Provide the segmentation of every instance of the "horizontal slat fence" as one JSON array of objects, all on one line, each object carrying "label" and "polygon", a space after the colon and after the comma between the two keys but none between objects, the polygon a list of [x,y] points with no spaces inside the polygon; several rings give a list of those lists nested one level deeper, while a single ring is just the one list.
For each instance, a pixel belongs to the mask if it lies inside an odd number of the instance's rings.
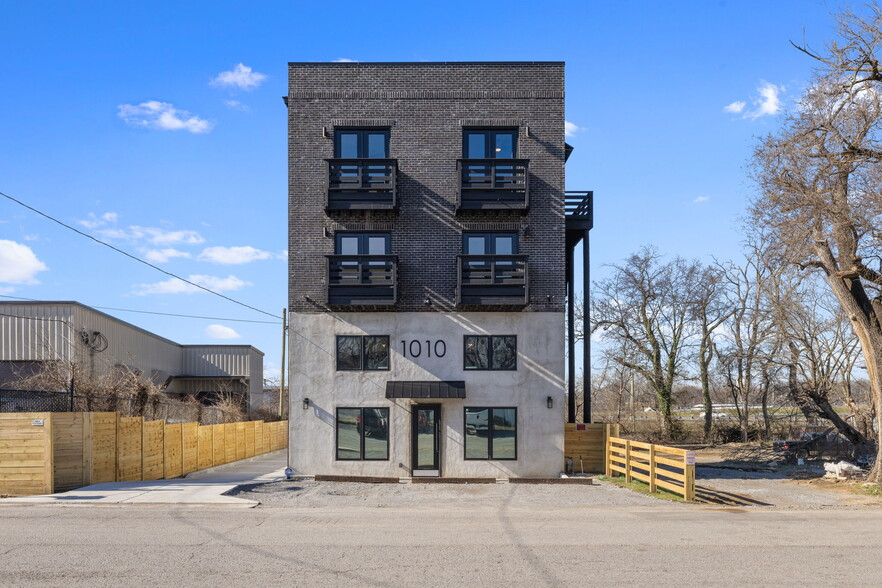
[{"label": "horizontal slat fence", "polygon": [[681,496],[689,503],[695,500],[695,463],[694,452],[676,448],[628,440],[611,436],[607,441],[606,452],[606,475],[610,477],[620,475],[624,475],[628,483],[634,479],[647,483],[652,493],[661,488]]},{"label": "horizontal slat fence", "polygon": [[[617,436],[619,432],[619,424],[595,423],[566,423],[564,437],[564,456],[573,460],[572,464],[575,473],[600,473],[605,471],[605,456],[606,440],[611,436]],[[566,466],[565,462],[563,471],[567,471]]]},{"label": "horizontal slat fence", "polygon": [[167,424],[163,421],[145,421],[140,417],[120,417],[115,413],[0,413],[0,496],[22,496],[65,491],[96,483],[120,481],[137,481],[178,477],[192,472],[275,451],[287,447],[287,421],[272,422],[256,421],[215,425],[200,425],[196,423]]}]

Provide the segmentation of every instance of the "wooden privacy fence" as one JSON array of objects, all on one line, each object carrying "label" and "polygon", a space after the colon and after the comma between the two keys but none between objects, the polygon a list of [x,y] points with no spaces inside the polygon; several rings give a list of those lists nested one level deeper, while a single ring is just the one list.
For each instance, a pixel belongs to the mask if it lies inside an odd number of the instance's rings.
[{"label": "wooden privacy fence", "polygon": [[195,471],[285,448],[288,441],[287,421],[267,423],[262,421],[209,425],[195,423],[167,424],[163,421],[144,421],[142,417],[120,417],[115,413],[0,413],[0,495],[18,496],[61,492],[100,482],[152,480],[179,477]]},{"label": "wooden privacy fence", "polygon": [[628,440],[610,436],[606,445],[606,475],[610,477],[623,473],[628,483],[635,479],[648,483],[651,493],[661,488],[682,496],[688,503],[695,500],[695,461],[694,452],[676,448]]},{"label": "wooden privacy fence", "polygon": [[[573,460],[573,472],[598,473],[604,472],[606,468],[606,442],[608,438],[619,434],[619,424],[591,423],[581,424],[565,423],[564,450],[565,457]],[[565,460],[564,471],[567,470]]]}]

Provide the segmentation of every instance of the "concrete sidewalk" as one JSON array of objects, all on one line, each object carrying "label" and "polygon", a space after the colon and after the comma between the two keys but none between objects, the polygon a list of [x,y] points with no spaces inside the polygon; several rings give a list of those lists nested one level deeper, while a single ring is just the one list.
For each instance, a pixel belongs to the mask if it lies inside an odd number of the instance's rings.
[{"label": "concrete sidewalk", "polygon": [[117,482],[96,484],[67,492],[47,495],[0,499],[0,505],[13,504],[98,505],[145,504],[215,505],[253,507],[259,502],[226,496],[225,493],[242,484],[268,482],[284,478],[284,470],[286,466],[287,450],[280,450],[268,454],[192,473],[185,478],[139,482]]}]

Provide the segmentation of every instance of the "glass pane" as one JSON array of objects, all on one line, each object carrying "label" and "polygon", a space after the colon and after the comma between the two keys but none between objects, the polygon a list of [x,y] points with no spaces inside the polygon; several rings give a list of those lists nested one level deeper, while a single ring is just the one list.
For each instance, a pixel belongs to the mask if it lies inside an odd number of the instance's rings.
[{"label": "glass pane", "polygon": [[355,235],[345,236],[337,236],[337,254],[350,255],[357,255],[359,252],[359,237]]},{"label": "glass pane", "polygon": [[485,133],[469,132],[466,135],[466,140],[464,158],[469,159],[479,159],[487,157],[486,148],[486,144],[487,138]]},{"label": "glass pane", "polygon": [[384,408],[365,408],[363,411],[363,417],[362,426],[364,438],[364,459],[374,459],[383,460],[388,459],[388,409]]},{"label": "glass pane", "polygon": [[358,336],[337,336],[337,370],[361,370],[362,366],[361,347],[362,337]]},{"label": "glass pane", "polygon": [[367,254],[372,255],[383,255],[387,254],[387,245],[389,242],[389,238],[385,236],[370,236],[368,239],[368,247]]},{"label": "glass pane", "polygon": [[467,408],[465,410],[466,427],[465,446],[465,458],[470,459],[489,459],[489,422],[488,417],[489,413],[489,409]]},{"label": "glass pane", "polygon": [[416,469],[434,469],[438,466],[435,462],[436,432],[436,409],[417,409],[417,439],[416,448],[417,454]]},{"label": "glass pane", "polygon": [[496,408],[492,410],[493,434],[493,459],[514,459],[516,455],[516,409],[512,408]]},{"label": "glass pane", "polygon": [[386,138],[387,137],[386,133],[367,133],[367,153],[366,157],[371,158],[387,158],[388,156],[386,147],[387,143]]},{"label": "glass pane", "polygon": [[489,343],[489,337],[483,336],[466,336],[465,339],[464,365],[465,369],[489,369],[488,353]]},{"label": "glass pane", "polygon": [[495,135],[494,157],[508,159],[514,158],[514,132],[497,132]]},{"label": "glass pane", "polygon": [[511,255],[516,253],[515,248],[515,237],[512,235],[507,235],[501,236],[497,235],[494,239],[495,250],[495,254],[500,255]]},{"label": "glass pane", "polygon": [[492,369],[497,370],[516,370],[517,341],[516,336],[494,336],[492,339]]},{"label": "glass pane", "polygon": [[340,158],[359,158],[358,147],[358,133],[352,132],[340,132],[337,157]]},{"label": "glass pane", "polygon": [[359,432],[361,415],[360,409],[354,409],[342,408],[337,410],[337,459],[361,459],[361,452],[360,445],[361,441]]},{"label": "glass pane", "polygon": [[468,236],[465,241],[465,249],[464,253],[470,255],[482,255],[486,254],[486,239],[482,236]]},{"label": "glass pane", "polygon": [[364,338],[365,346],[365,369],[370,370],[384,370],[389,369],[389,336],[369,336]]}]

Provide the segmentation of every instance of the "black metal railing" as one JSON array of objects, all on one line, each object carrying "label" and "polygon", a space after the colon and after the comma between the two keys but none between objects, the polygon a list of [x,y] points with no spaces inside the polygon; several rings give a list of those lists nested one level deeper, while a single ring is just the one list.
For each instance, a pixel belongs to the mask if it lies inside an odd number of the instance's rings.
[{"label": "black metal railing", "polygon": [[524,305],[528,303],[529,278],[528,273],[528,255],[457,255],[457,262],[457,305]]},{"label": "black metal railing", "polygon": [[326,207],[329,210],[353,210],[394,209],[397,205],[396,183],[397,173],[397,160],[372,158],[350,159],[326,159],[328,163],[328,187]]},{"label": "black metal railing", "polygon": [[593,227],[593,191],[565,191],[565,216],[568,229],[589,230]]},{"label": "black metal railing", "polygon": [[494,210],[505,209],[526,210],[529,205],[529,159],[458,159],[457,164],[457,173],[459,180],[459,189],[457,203],[457,210]]},{"label": "black metal railing", "polygon": [[397,277],[398,257],[394,255],[328,255],[327,283],[328,287],[328,304],[333,305],[392,305],[397,301]]}]

